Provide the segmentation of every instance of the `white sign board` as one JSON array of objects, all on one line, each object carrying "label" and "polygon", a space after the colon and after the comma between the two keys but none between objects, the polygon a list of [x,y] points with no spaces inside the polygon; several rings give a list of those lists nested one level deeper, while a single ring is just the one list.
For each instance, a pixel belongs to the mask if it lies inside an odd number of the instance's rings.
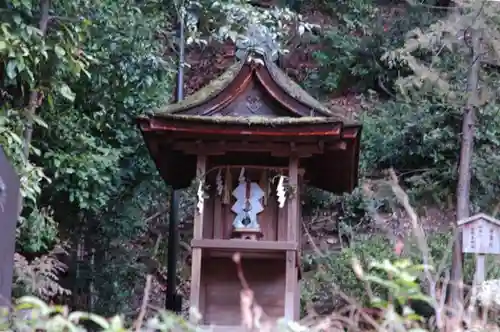
[{"label": "white sign board", "polygon": [[462,243],[463,247],[462,251],[465,253],[486,254],[500,254],[500,221],[483,214],[479,214],[458,222],[458,226],[462,229]]}]

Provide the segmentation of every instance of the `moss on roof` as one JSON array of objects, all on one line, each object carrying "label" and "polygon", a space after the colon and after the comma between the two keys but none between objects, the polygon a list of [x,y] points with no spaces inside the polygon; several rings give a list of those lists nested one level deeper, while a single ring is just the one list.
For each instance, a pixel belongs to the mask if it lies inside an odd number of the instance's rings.
[{"label": "moss on roof", "polygon": [[277,117],[273,118],[262,116],[236,117],[234,116],[220,116],[216,115],[212,116],[187,115],[165,114],[157,115],[155,116],[160,116],[161,118],[174,120],[197,121],[206,123],[223,124],[238,124],[261,125],[275,126],[297,124],[297,125],[304,124],[317,124],[338,123],[342,123],[345,125],[357,125],[357,123],[346,121],[344,117],[330,116],[326,117],[322,116],[292,117]]},{"label": "moss on roof", "polygon": [[163,113],[172,114],[180,112],[184,110],[198,106],[217,96],[220,93],[231,83],[238,74],[243,66],[244,62],[239,61],[230,66],[222,75],[214,79],[208,84],[194,93],[188,96],[180,102],[167,105],[157,110],[158,113]]},{"label": "moss on roof", "polygon": [[266,66],[274,81],[289,95],[318,113],[322,116],[333,116],[338,115],[343,113],[342,110],[329,109],[315,98],[313,97],[298,84],[281,70],[274,62],[267,58],[266,57],[265,62]]},{"label": "moss on roof", "polygon": [[[196,92],[177,103],[170,104],[158,109],[154,113],[155,116],[174,115],[188,109],[199,106],[215,97],[228,87],[228,86],[236,77],[246,62],[246,61],[238,61],[232,65],[220,76]],[[332,122],[343,121],[343,110],[336,106],[330,109],[313,97],[287,75],[272,61],[266,57],[264,63],[274,81],[290,96],[305,105],[311,109],[311,116],[328,117],[333,117],[337,119]],[[232,119],[240,119],[234,122],[247,122],[238,117]],[[268,118],[264,118],[268,121],[276,121]]]}]

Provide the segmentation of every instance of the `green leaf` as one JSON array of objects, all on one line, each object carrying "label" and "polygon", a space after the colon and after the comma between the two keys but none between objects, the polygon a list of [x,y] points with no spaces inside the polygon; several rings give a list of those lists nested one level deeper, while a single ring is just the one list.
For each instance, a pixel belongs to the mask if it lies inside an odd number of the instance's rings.
[{"label": "green leaf", "polygon": [[50,307],[41,300],[35,297],[30,296],[26,296],[19,299],[18,300],[18,304],[16,305],[16,309],[19,310],[35,308],[40,310],[41,314],[44,315],[50,312]]},{"label": "green leaf", "polygon": [[54,48],[54,50],[56,54],[59,58],[63,58],[66,54],[66,52],[63,48],[58,45],[57,44]]},{"label": "green leaf", "polygon": [[48,94],[50,95],[47,95],[47,101],[51,109],[53,109],[54,105],[54,103],[53,99],[52,94]]},{"label": "green leaf", "polygon": [[3,50],[7,49],[7,43],[5,41],[1,40],[0,41],[0,51],[4,51]]},{"label": "green leaf", "polygon": [[78,322],[82,320],[88,320],[92,321],[104,329],[108,329],[110,328],[110,324],[106,321],[106,319],[98,315],[90,313],[80,312],[73,312],[68,316],[68,320],[74,322]]},{"label": "green leaf", "polygon": [[17,63],[13,60],[12,60],[8,62],[6,70],[7,74],[7,75],[10,79],[14,79],[17,75],[16,69],[17,65]]},{"label": "green leaf", "polygon": [[63,83],[59,89],[60,94],[65,98],[70,101],[74,101],[75,99],[76,94],[73,92],[67,84]]}]

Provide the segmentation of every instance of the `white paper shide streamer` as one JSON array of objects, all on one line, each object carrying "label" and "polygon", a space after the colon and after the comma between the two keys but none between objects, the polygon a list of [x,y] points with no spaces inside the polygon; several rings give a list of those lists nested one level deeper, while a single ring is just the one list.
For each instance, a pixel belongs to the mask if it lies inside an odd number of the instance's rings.
[{"label": "white paper shide streamer", "polygon": [[276,191],[277,195],[277,200],[279,207],[279,208],[283,208],[285,204],[286,200],[286,191],[284,185],[284,176],[280,176],[279,179]]},{"label": "white paper shide streamer", "polygon": [[202,214],[203,212],[204,202],[204,198],[203,181],[199,180],[199,185],[197,193],[197,201],[198,199],[197,205],[197,209],[199,214]]}]

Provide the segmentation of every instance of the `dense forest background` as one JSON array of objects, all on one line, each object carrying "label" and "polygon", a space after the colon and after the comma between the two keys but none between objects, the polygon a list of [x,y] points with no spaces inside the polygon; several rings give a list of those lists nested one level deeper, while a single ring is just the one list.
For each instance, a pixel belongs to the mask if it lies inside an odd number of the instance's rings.
[{"label": "dense forest background", "polygon": [[[163,306],[162,291],[165,284],[166,241],[169,189],[160,179],[133,120],[136,116],[173,101],[178,54],[176,32],[178,16],[188,8],[196,8],[196,24],[188,23],[188,34],[194,42],[188,45],[185,87],[187,94],[201,88],[233,62],[235,45],[220,31],[239,25],[239,34],[246,24],[231,18],[235,8],[245,11],[257,10],[242,1],[203,1],[188,3],[154,0],[38,0],[4,0],[0,4],[0,141],[21,176],[23,196],[22,212],[17,231],[15,295],[33,293],[44,298],[107,315],[120,311],[127,316],[135,315],[152,259],[154,263],[156,306]],[[471,194],[472,210],[497,215],[500,205],[500,123],[498,97],[498,12],[493,3],[473,4],[466,2],[449,3],[363,0],[297,0],[279,4],[300,15],[300,21],[311,23],[305,34],[289,34],[280,45],[289,52],[281,57],[280,67],[322,102],[344,106],[347,117],[363,122],[360,188],[372,185],[389,166],[394,168],[428,230],[439,230],[430,241],[433,257],[442,259],[449,250],[448,240],[455,202],[462,112],[465,104],[466,78],[471,63],[470,26],[479,25],[485,32],[480,77],[481,95],[474,107],[478,109]],[[350,235],[353,250],[368,256],[390,257],[392,250],[382,229],[405,234],[405,217],[389,196],[378,193],[367,198],[360,189],[338,198],[309,187],[304,204],[306,232],[327,254],[339,231]],[[318,256],[306,249],[303,258],[307,273],[304,301],[312,301],[326,310],[334,305],[319,285],[337,282],[360,298],[363,293],[349,267],[349,251]],[[189,245],[183,245],[179,275],[181,292],[187,292]],[[182,244],[189,243],[191,214],[182,215]],[[189,211],[194,197],[184,192],[181,211]],[[375,223],[370,212],[375,209],[385,216],[386,226]],[[319,272],[313,267],[320,262],[326,262],[335,272]],[[276,24],[286,13],[278,13],[269,24]],[[465,275],[470,281],[472,268],[468,261]]]}]

